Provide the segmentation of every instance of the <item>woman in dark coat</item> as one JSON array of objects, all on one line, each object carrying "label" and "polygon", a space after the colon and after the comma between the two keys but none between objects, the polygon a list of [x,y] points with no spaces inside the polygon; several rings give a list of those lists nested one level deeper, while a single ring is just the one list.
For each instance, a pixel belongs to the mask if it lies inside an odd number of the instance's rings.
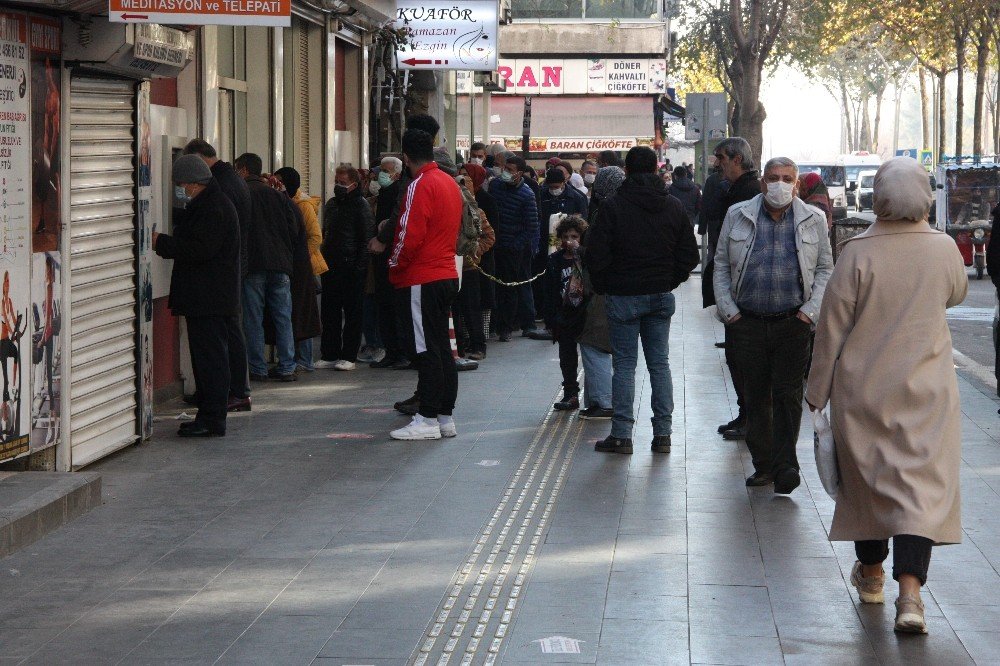
[{"label": "woman in dark coat", "polygon": [[[471,180],[474,194],[478,207],[483,211],[492,225],[496,224],[500,217],[498,205],[495,200],[483,186],[487,177],[487,171],[481,166],[467,163],[462,166],[460,173],[465,173]],[[495,284],[488,278],[481,274],[478,277],[480,281],[480,296],[484,317],[484,326],[489,327],[490,313],[496,306]],[[480,264],[482,271],[495,276],[496,269],[494,252],[491,248],[481,257]]]}]

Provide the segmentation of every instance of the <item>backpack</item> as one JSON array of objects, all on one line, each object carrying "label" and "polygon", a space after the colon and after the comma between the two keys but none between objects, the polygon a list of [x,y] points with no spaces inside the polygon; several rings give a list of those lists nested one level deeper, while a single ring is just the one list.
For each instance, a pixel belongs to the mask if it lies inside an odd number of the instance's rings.
[{"label": "backpack", "polygon": [[482,234],[482,226],[481,219],[483,215],[477,205],[474,197],[465,187],[459,186],[463,199],[462,220],[456,244],[456,255],[465,257],[470,255],[474,255],[478,248],[479,239]]}]

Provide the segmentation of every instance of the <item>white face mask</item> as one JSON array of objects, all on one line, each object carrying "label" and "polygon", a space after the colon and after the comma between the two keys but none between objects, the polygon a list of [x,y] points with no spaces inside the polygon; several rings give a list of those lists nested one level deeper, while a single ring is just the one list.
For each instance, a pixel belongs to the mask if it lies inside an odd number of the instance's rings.
[{"label": "white face mask", "polygon": [[475,157],[468,161],[472,164],[478,165],[482,165],[484,159]]},{"label": "white face mask", "polygon": [[786,183],[781,181],[767,183],[767,192],[764,197],[767,203],[776,208],[784,208],[792,202],[795,183]]},{"label": "white face mask", "polygon": [[564,187],[560,187],[558,188],[549,188],[549,191],[552,196],[557,197],[563,194],[563,193],[565,189]]},{"label": "white face mask", "polygon": [[380,188],[380,183],[376,180],[374,180],[369,183],[369,190],[372,195],[378,195]]},{"label": "white face mask", "polygon": [[588,173],[583,176],[584,183],[589,186],[593,184],[596,178],[596,174]]}]

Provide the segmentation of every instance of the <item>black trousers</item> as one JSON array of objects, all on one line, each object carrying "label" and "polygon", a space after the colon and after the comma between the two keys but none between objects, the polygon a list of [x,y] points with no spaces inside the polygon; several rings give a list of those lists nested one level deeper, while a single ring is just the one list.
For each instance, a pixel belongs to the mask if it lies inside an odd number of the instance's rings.
[{"label": "black trousers", "polygon": [[394,360],[400,360],[404,358],[404,353],[398,338],[397,327],[397,318],[394,300],[394,288],[389,281],[388,272],[388,267],[384,260],[377,258],[375,265],[375,290],[374,297],[378,315],[378,321],[379,333],[388,358]]},{"label": "black trousers", "polygon": [[578,371],[578,349],[576,341],[569,336],[564,336],[558,340],[559,354],[559,362],[563,380],[562,384],[564,391],[564,396],[573,396],[579,394]]},{"label": "black trousers", "polygon": [[449,329],[449,315],[458,291],[458,280],[438,281],[396,290],[397,309],[407,325],[400,327],[399,333],[405,349],[418,368],[417,394],[420,404],[419,415],[432,420],[440,415],[452,415],[457,398],[458,386],[457,370],[452,356]]},{"label": "black trousers", "polygon": [[248,366],[246,346],[241,317],[225,317],[225,321],[230,372],[230,383],[229,394],[237,398],[246,398],[250,392],[248,381]]},{"label": "black trousers", "polygon": [[[455,316],[456,334],[460,353],[486,352],[486,340],[483,323],[483,313],[481,303],[480,277],[478,271],[464,271],[461,287],[456,302],[457,311]],[[463,342],[466,333],[470,339],[466,349]]]},{"label": "black trousers", "polygon": [[[898,535],[893,537],[893,578],[898,581],[900,575],[906,574],[916,576],[920,581],[921,586],[925,584],[930,563],[933,541],[924,537],[912,535]],[[874,565],[882,563],[887,559],[889,551],[889,540],[884,540],[855,541],[855,549],[858,560],[864,565]]]},{"label": "black trousers", "polygon": [[365,273],[348,264],[327,270],[321,277],[322,284],[321,307],[322,335],[321,340],[321,358],[326,361],[346,360],[352,362],[356,361],[361,342],[363,318],[363,296]]},{"label": "black trousers", "polygon": [[802,415],[803,382],[809,355],[812,327],[794,315],[780,320],[762,320],[743,315],[736,323],[727,325],[727,340],[731,340],[736,364],[741,372],[747,422],[746,442],[751,454],[756,472],[776,474],[785,468],[799,468],[795,449]]},{"label": "black trousers", "polygon": [[227,317],[217,316],[194,317],[188,316],[186,320],[192,365],[197,387],[197,404],[198,410],[196,421],[215,432],[225,433],[228,399],[230,390],[231,372],[229,342],[228,332],[230,327],[239,326],[238,316]]},{"label": "black trousers", "polygon": [[743,375],[736,361],[730,332],[729,331],[730,327],[726,325],[725,330],[724,350],[726,362],[730,373],[737,398],[738,412],[737,418],[745,423],[746,415],[743,382]]},{"label": "black trousers", "polygon": [[[528,330],[535,328],[535,308],[531,283],[514,287],[497,286],[496,300],[497,305],[495,314],[497,318],[495,329],[499,334],[508,334],[517,328]],[[532,253],[527,246],[520,249],[494,247],[497,277],[505,282],[517,282],[529,279],[532,265]]]}]

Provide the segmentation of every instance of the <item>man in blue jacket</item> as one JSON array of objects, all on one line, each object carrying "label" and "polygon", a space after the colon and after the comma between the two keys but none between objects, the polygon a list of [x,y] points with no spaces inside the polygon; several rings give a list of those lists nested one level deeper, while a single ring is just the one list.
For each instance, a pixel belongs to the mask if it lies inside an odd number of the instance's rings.
[{"label": "man in blue jacket", "polygon": [[[521,157],[513,156],[506,159],[501,176],[490,181],[489,192],[497,202],[500,213],[499,221],[494,227],[496,234],[496,243],[494,248],[498,278],[505,282],[521,282],[529,279],[533,260],[538,251],[539,239],[539,222],[535,196],[529,186],[523,182],[522,173],[527,165]],[[515,325],[520,327],[525,337],[535,333],[535,309],[531,284],[527,283],[514,287],[500,287],[497,291],[497,330],[500,341],[509,341]]]}]

